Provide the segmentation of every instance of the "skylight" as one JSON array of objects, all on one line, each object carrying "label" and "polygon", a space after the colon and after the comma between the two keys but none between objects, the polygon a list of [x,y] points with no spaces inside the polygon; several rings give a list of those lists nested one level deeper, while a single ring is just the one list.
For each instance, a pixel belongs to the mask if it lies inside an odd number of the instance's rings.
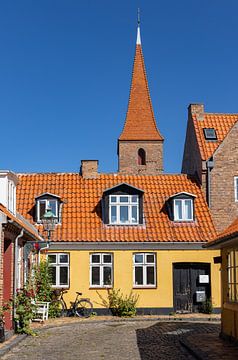
[{"label": "skylight", "polygon": [[203,131],[204,131],[204,135],[206,140],[217,140],[217,137],[216,132],[214,128],[204,128]]}]

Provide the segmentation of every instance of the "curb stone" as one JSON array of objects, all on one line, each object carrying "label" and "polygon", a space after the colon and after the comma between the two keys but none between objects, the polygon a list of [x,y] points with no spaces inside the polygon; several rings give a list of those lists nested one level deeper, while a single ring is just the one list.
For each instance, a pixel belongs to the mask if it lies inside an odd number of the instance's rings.
[{"label": "curb stone", "polygon": [[207,354],[201,350],[195,347],[186,339],[180,339],[179,341],[182,346],[193,356],[198,360],[207,360],[208,358]]},{"label": "curb stone", "polygon": [[20,334],[22,335],[17,335],[13,340],[9,339],[9,343],[5,345],[3,345],[3,346],[0,350],[0,357],[1,357],[11,350],[22,341],[29,335],[25,334]]}]

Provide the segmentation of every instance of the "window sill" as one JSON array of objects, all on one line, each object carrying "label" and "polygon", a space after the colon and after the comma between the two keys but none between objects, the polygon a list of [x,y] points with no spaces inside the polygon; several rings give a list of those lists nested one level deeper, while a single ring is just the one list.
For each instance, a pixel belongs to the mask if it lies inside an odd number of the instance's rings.
[{"label": "window sill", "polygon": [[51,285],[52,288],[57,289],[68,289],[69,290],[70,289],[69,285]]},{"label": "window sill", "polygon": [[133,289],[155,289],[158,287],[155,285],[133,285]]},{"label": "window sill", "polygon": [[112,286],[91,286],[90,285],[89,290],[93,290],[97,289],[96,290],[102,289],[106,290],[104,289],[111,289],[114,287]]}]

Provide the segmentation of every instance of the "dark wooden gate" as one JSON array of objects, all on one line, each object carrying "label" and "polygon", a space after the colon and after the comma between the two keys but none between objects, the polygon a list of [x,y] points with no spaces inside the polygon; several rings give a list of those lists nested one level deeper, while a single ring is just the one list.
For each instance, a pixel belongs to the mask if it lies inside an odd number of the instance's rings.
[{"label": "dark wooden gate", "polygon": [[[173,263],[173,279],[174,301],[174,311],[183,313],[190,312],[197,312],[201,306],[203,302],[197,300],[197,291],[205,292],[205,298],[211,298],[210,273],[210,263]],[[209,283],[201,283],[199,275],[208,275],[209,279]]]}]

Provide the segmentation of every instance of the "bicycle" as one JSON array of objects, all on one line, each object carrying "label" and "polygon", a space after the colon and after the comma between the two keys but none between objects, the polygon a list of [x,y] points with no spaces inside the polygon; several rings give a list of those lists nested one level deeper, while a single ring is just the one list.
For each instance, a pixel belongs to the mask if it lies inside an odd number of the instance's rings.
[{"label": "bicycle", "polygon": [[57,318],[58,317],[67,316],[69,312],[71,316],[75,316],[89,318],[93,310],[93,306],[89,299],[87,298],[78,298],[83,294],[80,292],[76,292],[76,296],[75,300],[71,304],[70,308],[67,308],[66,302],[65,301],[63,297],[63,295],[69,292],[63,289],[59,290],[58,289],[54,291],[55,295],[57,298],[51,301],[50,306],[51,310]]}]

